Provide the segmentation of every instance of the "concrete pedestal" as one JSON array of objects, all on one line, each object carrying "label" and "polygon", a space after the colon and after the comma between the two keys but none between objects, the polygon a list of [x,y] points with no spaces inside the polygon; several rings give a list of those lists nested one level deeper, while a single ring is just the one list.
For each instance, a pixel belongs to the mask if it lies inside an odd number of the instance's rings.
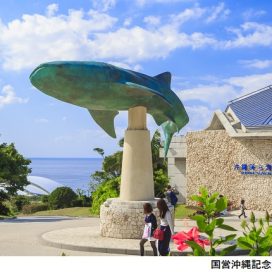
[{"label": "concrete pedestal", "polygon": [[154,198],[154,187],[151,150],[150,136],[149,132],[146,128],[146,108],[142,107],[137,107],[129,109],[128,120],[128,128],[125,133],[124,142],[121,180],[120,195],[120,199],[109,199],[100,207],[100,227],[102,236],[126,239],[138,239],[142,236],[144,225],[143,205],[147,202],[151,203],[154,209],[154,213],[158,213],[156,207],[156,201]]},{"label": "concrete pedestal", "polygon": [[149,202],[152,206],[154,210],[153,213],[158,217],[158,210],[156,207],[157,200],[143,201],[123,201],[117,198],[115,199],[109,199],[101,206],[100,211],[100,227],[101,235],[105,237],[109,237],[123,239],[139,239],[142,237],[144,226],[144,220],[143,207],[144,203]]}]

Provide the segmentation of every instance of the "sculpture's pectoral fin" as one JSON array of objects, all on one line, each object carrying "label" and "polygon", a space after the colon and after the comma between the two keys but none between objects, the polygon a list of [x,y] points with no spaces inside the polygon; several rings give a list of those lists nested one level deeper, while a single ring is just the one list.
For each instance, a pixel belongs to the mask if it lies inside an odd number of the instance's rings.
[{"label": "sculpture's pectoral fin", "polygon": [[114,127],[114,119],[115,117],[118,113],[118,111],[113,111],[95,110],[90,110],[90,109],[88,110],[91,115],[96,123],[109,135],[114,138],[116,138],[116,135]]}]

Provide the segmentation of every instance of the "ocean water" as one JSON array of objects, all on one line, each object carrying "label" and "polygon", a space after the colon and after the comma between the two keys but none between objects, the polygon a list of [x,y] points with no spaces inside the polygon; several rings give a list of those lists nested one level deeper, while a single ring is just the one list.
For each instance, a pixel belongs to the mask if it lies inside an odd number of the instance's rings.
[{"label": "ocean water", "polygon": [[31,158],[32,163],[29,165],[32,170],[31,176],[38,176],[48,178],[60,183],[65,186],[71,187],[74,191],[78,188],[82,189],[86,191],[88,190],[91,180],[90,175],[96,171],[101,170],[103,160],[99,158]]}]

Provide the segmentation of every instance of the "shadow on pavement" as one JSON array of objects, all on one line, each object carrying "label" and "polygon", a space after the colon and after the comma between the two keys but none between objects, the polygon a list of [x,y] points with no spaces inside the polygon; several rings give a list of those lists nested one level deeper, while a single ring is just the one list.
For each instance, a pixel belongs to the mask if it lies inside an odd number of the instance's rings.
[{"label": "shadow on pavement", "polygon": [[62,221],[69,220],[71,220],[80,219],[75,217],[55,216],[34,216],[36,217],[30,216],[32,217],[20,217],[12,219],[8,219],[0,220],[0,224],[3,223],[46,223]]}]

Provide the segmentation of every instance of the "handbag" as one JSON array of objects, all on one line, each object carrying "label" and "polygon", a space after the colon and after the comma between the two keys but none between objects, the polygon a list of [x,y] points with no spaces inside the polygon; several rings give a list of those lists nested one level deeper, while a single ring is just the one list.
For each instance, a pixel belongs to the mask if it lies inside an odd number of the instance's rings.
[{"label": "handbag", "polygon": [[151,223],[149,223],[145,224],[145,225],[142,238],[145,239],[146,239],[150,238],[151,234]]},{"label": "handbag", "polygon": [[159,228],[158,228],[154,231],[153,236],[154,238],[158,240],[163,240],[164,238],[164,231]]}]

